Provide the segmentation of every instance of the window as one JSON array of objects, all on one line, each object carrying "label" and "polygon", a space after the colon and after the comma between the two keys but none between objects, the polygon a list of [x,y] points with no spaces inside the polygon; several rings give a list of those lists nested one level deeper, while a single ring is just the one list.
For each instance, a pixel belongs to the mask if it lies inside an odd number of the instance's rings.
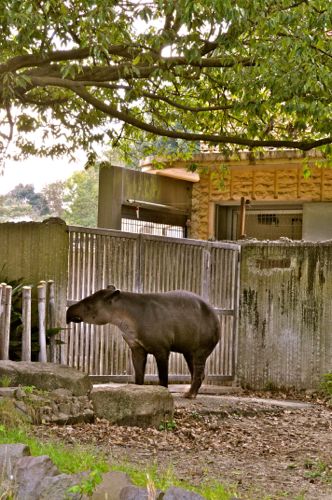
[{"label": "window", "polygon": [[[251,204],[246,208],[245,215],[245,234],[247,238],[255,238],[259,240],[276,240],[283,236],[293,240],[302,240],[302,207],[293,205],[276,206],[262,206]],[[218,240],[234,240],[238,239],[239,230],[240,206],[216,206],[216,207],[215,233]]]},{"label": "window", "polygon": [[143,220],[132,219],[122,218],[121,230],[129,232],[155,235],[172,237],[177,238],[185,238],[185,228],[180,226],[170,225],[160,223],[143,221]]}]

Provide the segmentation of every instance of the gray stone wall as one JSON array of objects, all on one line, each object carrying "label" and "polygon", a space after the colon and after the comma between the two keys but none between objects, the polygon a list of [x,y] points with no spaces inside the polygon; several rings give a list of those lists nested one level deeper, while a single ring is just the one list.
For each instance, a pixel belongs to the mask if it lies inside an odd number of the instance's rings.
[{"label": "gray stone wall", "polygon": [[266,242],[246,243],[242,247],[240,281],[240,308],[238,348],[238,378],[242,384],[258,389],[272,387],[316,388],[319,384],[321,375],[332,370],[332,242],[320,243]]}]

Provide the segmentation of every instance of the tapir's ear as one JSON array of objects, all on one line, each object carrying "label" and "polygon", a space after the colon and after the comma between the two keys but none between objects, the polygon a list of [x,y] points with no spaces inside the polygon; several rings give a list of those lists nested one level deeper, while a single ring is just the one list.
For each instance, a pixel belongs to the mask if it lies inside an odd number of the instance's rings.
[{"label": "tapir's ear", "polygon": [[113,300],[115,298],[120,294],[120,290],[118,290],[112,285],[111,285],[107,287],[107,294],[105,297],[106,300],[109,301]]}]

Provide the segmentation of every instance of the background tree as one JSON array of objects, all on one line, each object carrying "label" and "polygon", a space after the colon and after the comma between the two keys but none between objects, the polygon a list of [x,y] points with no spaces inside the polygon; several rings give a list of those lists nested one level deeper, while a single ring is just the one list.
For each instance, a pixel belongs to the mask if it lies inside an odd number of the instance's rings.
[{"label": "background tree", "polygon": [[36,221],[41,220],[51,213],[50,212],[46,198],[40,193],[36,193],[33,185],[29,184],[25,185],[19,183],[15,188],[5,195],[2,196],[0,200],[0,221],[34,220]]},{"label": "background tree", "polygon": [[56,181],[56,182],[48,184],[43,188],[41,193],[47,202],[49,209],[50,215],[57,217],[63,217],[65,208],[64,207],[64,200],[65,182],[61,181]]},{"label": "background tree", "polygon": [[76,172],[65,182],[64,201],[65,209],[63,216],[67,224],[79,225],[89,227],[97,227],[98,196],[98,187],[99,171],[98,167],[92,167],[87,170]]},{"label": "background tree", "polygon": [[23,204],[31,206],[36,214],[42,216],[46,215],[50,213],[49,207],[46,199],[41,193],[35,192],[35,187],[31,184],[24,185],[19,183],[15,188],[8,193],[8,198],[14,199]]},{"label": "background tree", "polygon": [[[107,0],[69,0],[65,2],[54,0],[0,0],[0,71],[1,147],[4,155],[8,141],[12,140],[16,129],[16,144],[22,154],[58,155],[82,147],[91,153],[90,160],[94,161],[92,148],[96,141],[126,148],[126,140],[149,140],[155,135],[189,141],[203,141],[226,149],[267,147],[296,148],[305,151],[319,147],[326,153],[330,153],[331,135],[332,42],[332,3],[325,0],[178,0],[120,0],[114,3]],[[39,128],[42,147],[34,143]]]}]

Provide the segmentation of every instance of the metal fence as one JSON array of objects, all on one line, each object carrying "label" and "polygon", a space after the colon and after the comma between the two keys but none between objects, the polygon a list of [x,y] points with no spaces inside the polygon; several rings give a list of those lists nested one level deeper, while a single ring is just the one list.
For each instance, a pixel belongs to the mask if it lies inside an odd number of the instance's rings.
[{"label": "metal fence", "polygon": [[[222,330],[222,339],[208,360],[207,368],[208,380],[215,383],[234,378],[235,362],[235,342],[238,300],[238,274],[239,246],[231,243],[211,242],[161,237],[141,234],[125,233],[120,231],[69,227],[69,272],[68,305],[112,283],[121,290],[140,292],[160,292],[177,289],[184,289],[199,294],[214,307],[220,319]],[[69,331],[65,355],[67,364],[93,375],[110,375],[117,379],[130,379],[133,374],[130,351],[117,327],[109,325],[101,327],[90,325],[72,325]],[[170,380],[179,381],[189,381],[189,372],[181,354],[172,353],[170,357],[169,370]],[[146,372],[148,377],[155,379],[157,372],[153,358],[149,355]]]}]

